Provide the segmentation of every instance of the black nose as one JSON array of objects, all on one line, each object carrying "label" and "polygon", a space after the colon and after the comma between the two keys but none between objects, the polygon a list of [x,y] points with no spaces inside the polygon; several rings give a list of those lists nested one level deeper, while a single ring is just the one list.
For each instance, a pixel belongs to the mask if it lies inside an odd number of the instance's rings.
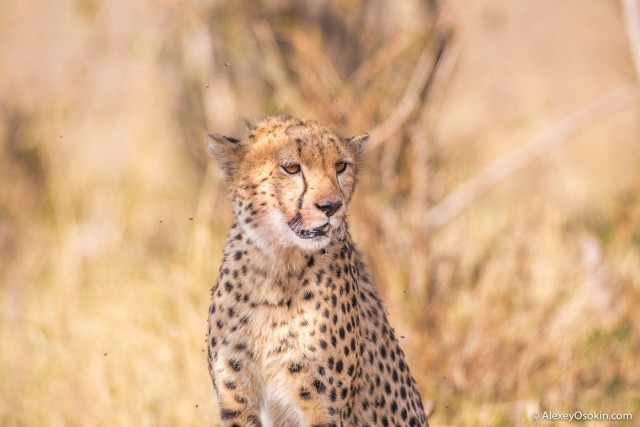
[{"label": "black nose", "polygon": [[336,211],[342,206],[342,202],[338,200],[339,201],[335,201],[327,200],[322,202],[321,203],[321,204],[316,203],[315,206],[322,211],[329,217],[330,217],[335,214]]}]

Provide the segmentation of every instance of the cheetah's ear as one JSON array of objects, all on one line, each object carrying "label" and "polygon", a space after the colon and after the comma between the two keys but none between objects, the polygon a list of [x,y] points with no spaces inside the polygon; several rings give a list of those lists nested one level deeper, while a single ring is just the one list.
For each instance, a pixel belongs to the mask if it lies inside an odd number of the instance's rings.
[{"label": "cheetah's ear", "polygon": [[244,156],[244,147],[239,139],[215,133],[211,133],[207,135],[206,141],[209,153],[217,160],[225,174],[227,179],[230,180],[237,169]]},{"label": "cheetah's ear", "polygon": [[352,148],[353,152],[356,158],[359,163],[364,157],[366,153],[368,142],[369,135],[366,133],[351,137],[347,137],[343,138],[343,141]]}]

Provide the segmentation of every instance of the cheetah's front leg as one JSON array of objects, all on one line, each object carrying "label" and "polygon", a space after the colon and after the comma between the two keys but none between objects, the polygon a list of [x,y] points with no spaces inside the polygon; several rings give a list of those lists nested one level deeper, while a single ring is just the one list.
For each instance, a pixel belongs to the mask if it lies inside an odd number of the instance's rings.
[{"label": "cheetah's front leg", "polygon": [[261,405],[255,393],[255,390],[251,387],[253,374],[245,368],[245,361],[240,358],[217,358],[213,364],[212,375],[214,379],[214,384],[217,394],[221,418],[223,427],[262,427],[263,425],[258,414],[257,408]]},{"label": "cheetah's front leg", "polygon": [[330,356],[315,360],[297,360],[275,369],[268,375],[265,396],[263,426],[312,426],[335,427],[342,426],[344,417],[350,413],[355,389],[353,379],[354,366],[350,364],[345,368],[343,360]]}]

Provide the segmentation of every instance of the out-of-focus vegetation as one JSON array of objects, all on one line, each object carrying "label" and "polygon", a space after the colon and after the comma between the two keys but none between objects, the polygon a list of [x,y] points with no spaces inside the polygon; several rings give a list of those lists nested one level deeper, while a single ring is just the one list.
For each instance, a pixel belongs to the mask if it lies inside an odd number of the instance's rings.
[{"label": "out-of-focus vegetation", "polygon": [[372,132],[372,146],[350,213],[351,227],[383,295],[425,400],[435,403],[432,425],[528,425],[532,410],[630,412],[640,419],[640,111],[637,101],[610,114],[594,116],[591,124],[502,180],[457,214],[434,226],[428,213],[480,170],[521,146],[565,116],[596,101],[612,90],[637,81],[620,5],[610,0],[363,1],[158,1],[38,0],[2,3],[0,18],[0,426],[136,426],[217,425],[217,410],[206,366],[204,337],[209,294],[231,217],[224,182],[202,148],[205,132],[242,133],[242,119],[282,112],[321,120],[346,133]]}]

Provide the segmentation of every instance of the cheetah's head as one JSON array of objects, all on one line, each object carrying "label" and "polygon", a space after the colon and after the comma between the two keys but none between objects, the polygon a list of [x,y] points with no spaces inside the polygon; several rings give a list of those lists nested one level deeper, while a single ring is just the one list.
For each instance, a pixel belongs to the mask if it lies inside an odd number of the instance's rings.
[{"label": "cheetah's head", "polygon": [[208,137],[209,152],[218,160],[228,179],[237,223],[263,250],[296,247],[306,251],[321,249],[342,232],[347,208],[355,186],[359,164],[364,154],[367,134],[354,137],[341,137],[316,122],[287,117],[270,117],[250,127],[250,133],[243,140],[212,133]]}]

